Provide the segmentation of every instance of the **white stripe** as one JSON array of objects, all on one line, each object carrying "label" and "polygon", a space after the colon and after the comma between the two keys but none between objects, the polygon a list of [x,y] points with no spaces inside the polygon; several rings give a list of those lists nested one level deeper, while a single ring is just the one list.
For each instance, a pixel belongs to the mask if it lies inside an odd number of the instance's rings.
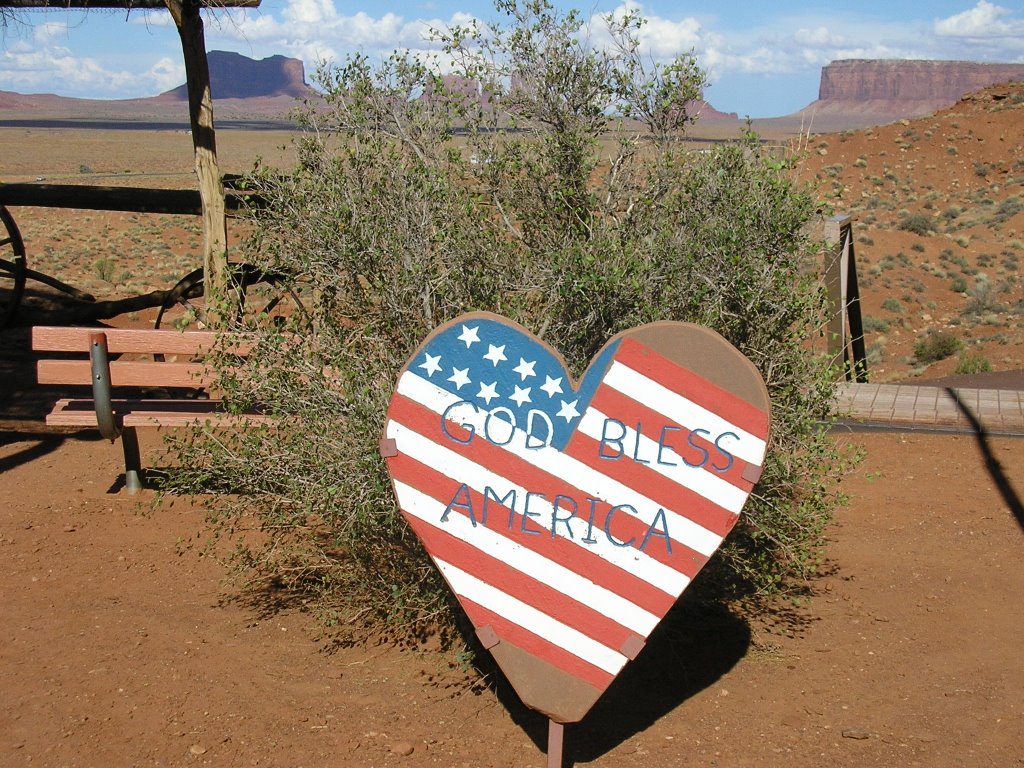
[{"label": "white stripe", "polygon": [[[395,439],[400,452],[458,482],[463,483],[482,494],[487,486],[502,495],[513,489],[522,498],[527,492],[526,488],[452,451],[398,422],[391,420],[387,426],[387,437]],[[610,563],[674,597],[678,597],[689,583],[689,578],[684,574],[631,547],[616,547],[607,543],[603,532],[595,527],[593,538],[599,539],[597,544],[589,545],[583,541],[587,531],[587,520],[576,517],[569,522],[576,524],[571,537],[566,535],[564,523],[557,526],[556,535],[581,547]],[[550,502],[542,497],[533,496],[531,511],[538,511],[549,519],[554,510]]]},{"label": "white stripe", "polygon": [[[526,432],[517,428],[512,440],[502,448],[540,469],[565,480],[587,494],[613,505],[630,505],[637,510],[637,517],[647,525],[651,525],[661,505],[645,496],[637,490],[609,477],[553,447],[526,448]],[[717,550],[722,537],[673,510],[665,508],[668,527],[671,538],[709,557]],[[398,392],[442,415],[449,406],[461,401],[460,397],[437,387],[416,374],[407,371],[399,380]],[[481,439],[487,412],[468,405],[452,415],[473,426],[477,432],[475,439]]]},{"label": "white stripe", "polygon": [[478,579],[453,565],[442,560],[434,560],[454,592],[503,617],[521,627],[614,676],[618,673],[627,661],[625,656]]},{"label": "white stripe", "polygon": [[656,381],[630,368],[616,360],[602,381],[635,401],[649,405],[656,402],[656,409],[677,424],[691,428],[705,428],[713,435],[731,432],[739,436],[739,441],[730,440],[727,446],[730,453],[753,465],[761,465],[766,451],[765,441],[733,424],[726,419],[693,402]]},{"label": "white stripe", "polygon": [[425,523],[458,539],[536,580],[548,585],[567,596],[646,638],[659,621],[658,617],[623,597],[595,583],[572,570],[481,525],[474,526],[468,517],[457,513],[451,514],[443,524],[440,520],[446,508],[445,504],[396,479],[394,485],[401,508]]},{"label": "white stripe", "polygon": [[[735,514],[740,513],[748,494],[717,475],[703,469],[686,466],[678,454],[669,449],[659,451],[659,444],[619,421],[625,429],[623,444],[628,447],[623,460],[632,461],[629,452],[639,439],[636,456],[660,456],[659,460],[644,464],[650,469],[662,475],[667,479],[692,491]],[[588,408],[579,424],[579,431],[597,441],[602,439],[607,416],[595,408]],[[673,462],[675,466],[666,466],[660,459]]]}]

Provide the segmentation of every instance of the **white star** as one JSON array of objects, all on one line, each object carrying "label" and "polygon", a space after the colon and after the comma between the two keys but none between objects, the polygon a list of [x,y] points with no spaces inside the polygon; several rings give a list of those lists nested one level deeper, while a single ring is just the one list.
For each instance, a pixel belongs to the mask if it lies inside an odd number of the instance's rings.
[{"label": "white star", "polygon": [[465,342],[468,349],[473,343],[481,341],[478,335],[478,330],[479,326],[473,327],[471,328],[463,324],[461,333],[458,338],[458,339]]},{"label": "white star", "polygon": [[566,419],[567,423],[580,415],[576,407],[578,403],[578,399],[571,402],[561,401],[561,410],[555,415]]},{"label": "white star", "polygon": [[484,399],[489,406],[491,400],[499,397],[499,396],[496,390],[496,382],[489,384],[485,384],[481,383],[480,390],[476,396]]},{"label": "white star", "polygon": [[428,378],[432,376],[435,372],[439,371],[441,367],[439,363],[442,355],[432,356],[428,353],[425,353],[425,362],[421,363],[418,367],[426,370]]},{"label": "white star", "polygon": [[525,403],[532,402],[530,395],[531,388],[522,388],[518,385],[514,385],[514,393],[509,399],[515,402],[518,406],[522,406]]},{"label": "white star", "polygon": [[521,375],[521,380],[525,381],[527,377],[536,376],[534,369],[536,361],[527,362],[525,359],[521,358],[519,364],[513,370]]},{"label": "white star", "polygon": [[556,394],[561,394],[563,391],[561,385],[562,377],[554,379],[546,375],[546,380],[544,385],[539,388],[543,391],[546,392],[549,398],[554,396]]},{"label": "white star", "polygon": [[495,367],[502,361],[507,360],[507,358],[504,353],[505,345],[498,347],[490,343],[488,353],[482,357],[492,362]]},{"label": "white star", "polygon": [[456,386],[457,390],[461,390],[462,385],[472,383],[468,375],[468,368],[458,369],[453,368],[453,374],[446,380],[453,382]]}]

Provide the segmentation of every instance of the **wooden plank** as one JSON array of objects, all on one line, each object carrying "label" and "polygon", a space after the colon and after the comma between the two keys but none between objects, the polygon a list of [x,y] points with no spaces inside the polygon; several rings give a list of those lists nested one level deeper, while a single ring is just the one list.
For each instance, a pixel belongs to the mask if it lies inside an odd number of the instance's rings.
[{"label": "wooden plank", "polygon": [[[212,384],[216,379],[216,374],[209,366],[199,363],[114,361],[110,363],[111,386],[160,387],[175,387],[198,388]],[[91,363],[87,360],[40,360],[37,365],[37,379],[40,384],[92,385]]]},{"label": "wooden plank", "polygon": [[[166,7],[164,0],[0,0],[0,7],[23,9],[118,9],[124,10],[133,9],[162,9]],[[199,5],[204,8],[252,8],[259,7],[261,0],[199,0]]]},{"label": "wooden plank", "polygon": [[[168,189],[133,187],[116,187],[96,185],[15,183],[0,185],[0,205],[11,206],[42,207],[133,212],[156,214],[202,215],[202,204],[199,191],[192,189]],[[225,198],[225,206],[228,211],[235,212],[261,204],[261,198],[250,194],[228,193]]]},{"label": "wooden plank", "polygon": [[[199,423],[208,423],[219,426],[239,426],[250,423],[266,423],[272,421],[271,417],[258,413],[233,414],[221,411],[222,403],[218,400],[114,400],[111,405],[122,426],[148,427],[163,426],[174,427],[187,426]],[[54,426],[74,426],[93,427],[98,426],[92,399],[80,399],[66,398],[58,401],[46,418],[46,424]]]},{"label": "wooden plank", "polygon": [[[192,331],[182,332],[173,330],[133,329],[35,326],[32,330],[32,348],[37,351],[89,353],[91,335],[98,332],[106,334],[109,354],[134,353],[198,354],[208,352],[217,345],[218,333],[211,331]],[[242,335],[230,337],[238,345],[232,348],[232,352],[243,355],[251,351],[253,344]]]}]

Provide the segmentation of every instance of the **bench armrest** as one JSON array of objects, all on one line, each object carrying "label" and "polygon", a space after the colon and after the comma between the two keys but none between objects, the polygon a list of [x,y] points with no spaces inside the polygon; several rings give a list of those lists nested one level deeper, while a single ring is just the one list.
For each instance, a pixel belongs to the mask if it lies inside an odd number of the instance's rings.
[{"label": "bench armrest", "polygon": [[114,441],[121,435],[121,431],[115,420],[111,400],[111,382],[106,334],[101,332],[97,332],[90,335],[90,360],[91,364],[93,397],[98,427],[101,434],[104,438]]}]

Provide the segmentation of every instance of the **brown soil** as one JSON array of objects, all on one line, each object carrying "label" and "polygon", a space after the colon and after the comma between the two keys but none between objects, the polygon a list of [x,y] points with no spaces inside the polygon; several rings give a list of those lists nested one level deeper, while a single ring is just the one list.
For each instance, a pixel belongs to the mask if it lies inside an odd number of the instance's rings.
[{"label": "brown soil", "polygon": [[[44,428],[39,420],[50,394],[33,386],[24,327],[0,333],[0,618],[7,633],[0,654],[0,765],[543,766],[546,722],[520,706],[495,672],[481,688],[453,657],[433,649],[401,650],[385,644],[334,648],[311,615],[271,594],[246,594],[222,583],[223,564],[186,545],[204,540],[201,510],[185,498],[157,511],[111,490],[120,471],[120,450],[90,432],[68,433]],[[577,766],[673,766],[988,766],[1024,765],[1023,666],[1019,659],[1024,616],[1015,606],[1024,588],[1020,554],[1024,545],[1024,471],[1020,441],[944,435],[862,434],[835,437],[864,448],[866,460],[842,481],[850,500],[829,531],[827,573],[811,584],[811,598],[758,619],[683,607],[673,613],[587,719],[567,729],[567,750]],[[1019,193],[1020,130],[989,125],[1005,116],[982,101],[961,103],[956,117],[812,140],[812,156],[860,174],[854,161],[863,154],[873,176],[890,163],[898,180],[884,182],[886,210],[855,230],[877,244],[856,244],[865,271],[902,249],[911,266],[896,259],[864,288],[867,314],[891,321],[878,377],[907,376],[914,366],[903,361],[920,331],[941,324],[976,342],[997,369],[1021,369],[1021,315],[994,311],[998,324],[964,318],[965,301],[918,262],[940,263],[940,250],[949,246],[975,269],[984,253],[1009,261],[1024,222],[1017,216],[923,238],[895,229],[899,206],[938,212],[982,188],[997,201]],[[172,217],[19,209],[32,265],[105,297],[169,284],[194,266],[195,221]],[[9,151],[4,180],[59,176],[93,183],[100,172],[125,175],[121,183],[189,185],[187,149],[156,133],[0,129]],[[220,142],[228,170],[242,170],[256,153],[276,152],[267,136],[225,131]],[[987,161],[1000,183],[976,175],[968,151],[997,146],[1002,154]],[[870,214],[853,176],[846,178],[837,206],[857,202],[865,220]],[[890,293],[905,304],[902,316],[886,315],[880,304]],[[904,300],[911,278],[926,285],[918,300]],[[146,325],[149,313],[118,317],[118,325]],[[29,323],[53,318],[53,305],[41,303]],[[920,181],[913,203],[900,188],[909,177]],[[1016,273],[996,266],[990,278],[1009,281]],[[929,376],[953,372],[948,360],[929,369]],[[999,300],[1011,308],[1020,279]],[[104,257],[116,262],[112,270],[95,266]]]},{"label": "brown soil", "polygon": [[[201,512],[186,498],[153,512],[122,494],[108,493],[119,471],[119,450],[89,433],[65,434],[19,420],[0,432],[0,579],[5,593],[0,618],[8,633],[0,651],[0,765],[92,766],[129,765],[543,766],[546,723],[522,707],[496,676],[491,687],[475,689],[450,655],[374,645],[332,649],[312,617],[265,594],[247,597],[222,584],[223,566],[182,545],[203,539]],[[567,747],[576,765],[627,766],[675,765],[768,766],[1024,766],[1024,719],[1020,696],[1024,673],[1019,657],[1024,615],[1013,607],[1024,588],[1021,567],[1024,473],[1018,440],[872,433],[836,438],[864,447],[867,458],[843,483],[851,500],[829,531],[829,573],[813,584],[814,597],[759,620],[686,610],[676,611],[583,723],[567,728]]]}]

